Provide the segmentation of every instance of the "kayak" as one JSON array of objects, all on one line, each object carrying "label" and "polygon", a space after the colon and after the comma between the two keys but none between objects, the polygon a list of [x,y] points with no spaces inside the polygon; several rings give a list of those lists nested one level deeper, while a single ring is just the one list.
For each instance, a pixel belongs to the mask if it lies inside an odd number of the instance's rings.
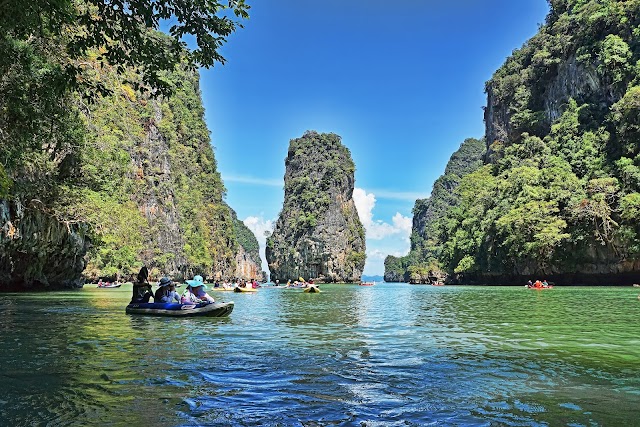
[{"label": "kayak", "polygon": [[98,285],[97,288],[117,288],[121,287],[121,284],[105,284],[101,285]]},{"label": "kayak", "polygon": [[218,291],[229,291],[233,292],[235,288],[231,286],[225,285],[221,285],[218,287],[212,287],[211,290]]},{"label": "kayak", "polygon": [[528,289],[541,290],[553,289],[553,287],[551,284],[550,286],[544,287],[527,286]]},{"label": "kayak", "polygon": [[224,317],[229,315],[233,310],[234,306],[234,302],[222,302],[194,304],[164,303],[130,303],[126,308],[126,314],[137,314],[161,316],[180,317],[192,317],[196,316],[217,317]]},{"label": "kayak", "polygon": [[305,294],[306,293],[320,293],[321,291],[318,287],[314,286],[310,286],[304,289]]},{"label": "kayak", "polygon": [[257,288],[247,287],[235,287],[234,290],[234,292],[239,292],[237,293],[246,292],[257,292],[258,289]]},{"label": "kayak", "polygon": [[362,282],[358,285],[361,286],[374,286],[375,283],[373,282]]}]

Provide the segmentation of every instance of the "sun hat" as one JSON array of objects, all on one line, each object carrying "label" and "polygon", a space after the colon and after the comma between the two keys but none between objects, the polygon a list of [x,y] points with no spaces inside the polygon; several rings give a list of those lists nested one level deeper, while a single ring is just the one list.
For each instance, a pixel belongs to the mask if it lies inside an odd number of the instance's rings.
[{"label": "sun hat", "polygon": [[190,287],[195,288],[201,286],[202,286],[204,290],[207,290],[207,288],[204,284],[202,276],[198,275],[197,275],[191,280],[186,280],[186,282]]},{"label": "sun hat", "polygon": [[169,278],[165,276],[160,279],[159,286],[162,287],[171,285],[173,283],[170,278]]}]

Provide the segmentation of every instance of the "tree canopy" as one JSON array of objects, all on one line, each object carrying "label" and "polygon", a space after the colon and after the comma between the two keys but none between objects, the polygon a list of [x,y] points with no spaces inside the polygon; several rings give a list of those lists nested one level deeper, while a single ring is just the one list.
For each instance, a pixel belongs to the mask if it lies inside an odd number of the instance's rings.
[{"label": "tree canopy", "polygon": [[[2,0],[0,4],[3,12],[0,16],[0,32],[5,40],[22,41],[28,44],[38,43],[42,39],[57,40],[59,44],[59,56],[67,58],[60,64],[64,71],[64,83],[71,85],[81,83],[80,75],[86,64],[82,60],[90,50],[98,50],[102,53],[98,58],[102,63],[117,67],[121,73],[127,67],[140,68],[145,83],[161,91],[166,91],[168,86],[162,77],[162,71],[172,71],[182,60],[192,67],[211,67],[216,62],[224,63],[224,57],[219,53],[219,49],[229,35],[243,25],[234,18],[247,19],[250,6],[243,0],[75,0]],[[197,47],[189,51],[184,40],[185,36],[194,36]],[[150,30],[158,30],[163,20],[168,26],[168,38]]]}]

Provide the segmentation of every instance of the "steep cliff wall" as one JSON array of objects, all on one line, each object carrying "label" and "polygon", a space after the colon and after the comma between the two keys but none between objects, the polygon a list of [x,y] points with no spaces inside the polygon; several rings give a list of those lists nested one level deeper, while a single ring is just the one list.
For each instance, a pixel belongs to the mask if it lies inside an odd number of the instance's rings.
[{"label": "steep cliff wall", "polygon": [[234,223],[234,232],[239,245],[235,260],[236,262],[236,269],[234,274],[234,278],[248,280],[254,279],[263,282],[267,281],[267,277],[266,272],[262,271],[262,264],[259,252],[259,244],[256,237],[253,233],[242,221],[238,220],[235,211],[231,210]]},{"label": "steep cliff wall", "polygon": [[460,201],[458,208],[446,214],[447,227],[438,238],[444,245],[439,260],[449,273],[451,280],[463,283],[517,283],[536,276],[567,283],[614,284],[637,282],[639,278],[640,230],[638,226],[640,199],[640,147],[637,142],[640,128],[640,74],[637,66],[640,56],[639,1],[602,1],[550,0],[551,11],[539,33],[514,52],[486,85],[487,105],[485,112],[487,150],[486,165],[463,179],[457,191]]},{"label": "steep cliff wall", "polygon": [[284,204],[273,233],[267,240],[266,254],[271,274],[271,280],[284,282],[289,279],[293,280],[299,277],[327,282],[359,282],[365,262],[365,245],[364,230],[357,213],[353,198],[355,168],[349,150],[342,145],[340,137],[334,134],[324,134],[308,131],[300,138],[291,140],[286,161]]},{"label": "steep cliff wall", "polygon": [[85,265],[84,255],[89,244],[86,225],[62,221],[44,210],[39,201],[32,200],[28,206],[24,206],[19,202],[4,201],[0,201],[0,290],[37,289],[53,289],[61,287],[77,287],[82,285],[84,281],[82,275]]},{"label": "steep cliff wall", "polygon": [[441,279],[444,275],[443,267],[439,265],[438,258],[442,251],[443,242],[439,240],[447,212],[457,206],[458,198],[455,191],[463,177],[476,170],[483,165],[483,158],[486,152],[485,141],[476,139],[470,138],[465,140],[457,151],[453,153],[448,162],[443,175],[435,181],[429,198],[417,200],[413,209],[413,221],[411,239],[411,248],[409,254],[404,257],[398,257],[388,256],[385,260],[385,281],[394,282],[406,282],[425,283],[430,280]]},{"label": "steep cliff wall", "polygon": [[[6,266],[0,274],[0,285],[60,288],[81,285],[84,277],[91,281],[103,276],[131,279],[143,264],[150,268],[152,279],[166,274],[178,279],[198,274],[225,281],[237,276],[261,279],[259,256],[241,246],[234,225],[235,215],[223,200],[225,190],[213,154],[198,85],[198,73],[180,69],[163,77],[174,90],[170,97],[155,97],[134,90],[125,80],[134,81],[140,77],[128,69],[123,75],[107,67],[101,68],[96,65],[86,77],[105,86],[111,93],[96,94],[92,103],[86,104],[82,98],[69,99],[67,116],[68,140],[49,142],[46,133],[50,127],[43,126],[43,135],[31,135],[44,141],[41,145],[31,144],[26,154],[7,145],[0,146],[0,155],[10,167],[0,169],[0,200],[6,205],[0,226],[10,231],[4,231],[0,249],[0,265]],[[85,235],[90,237],[91,245],[86,245]],[[87,58],[88,66],[96,58]],[[15,206],[27,205],[22,211]]]}]

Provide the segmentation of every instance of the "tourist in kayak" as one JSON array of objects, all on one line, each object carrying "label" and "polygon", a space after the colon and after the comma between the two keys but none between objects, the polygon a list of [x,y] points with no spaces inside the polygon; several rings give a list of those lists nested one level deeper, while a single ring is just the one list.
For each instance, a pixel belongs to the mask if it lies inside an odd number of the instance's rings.
[{"label": "tourist in kayak", "polygon": [[175,283],[171,279],[167,277],[163,277],[159,283],[159,287],[156,291],[154,298],[155,302],[167,303],[171,303],[175,300],[177,303],[181,303],[181,299],[175,290]]},{"label": "tourist in kayak", "polygon": [[183,303],[188,302],[198,303],[202,302],[206,302],[211,303],[215,302],[214,298],[206,293],[206,289],[203,282],[203,278],[197,274],[192,280],[187,280],[187,287],[184,292],[181,300]]},{"label": "tourist in kayak", "polygon": [[148,282],[148,269],[144,266],[143,266],[137,276],[137,282],[133,284],[133,293],[131,303],[148,303],[150,299],[153,295],[151,286]]}]

